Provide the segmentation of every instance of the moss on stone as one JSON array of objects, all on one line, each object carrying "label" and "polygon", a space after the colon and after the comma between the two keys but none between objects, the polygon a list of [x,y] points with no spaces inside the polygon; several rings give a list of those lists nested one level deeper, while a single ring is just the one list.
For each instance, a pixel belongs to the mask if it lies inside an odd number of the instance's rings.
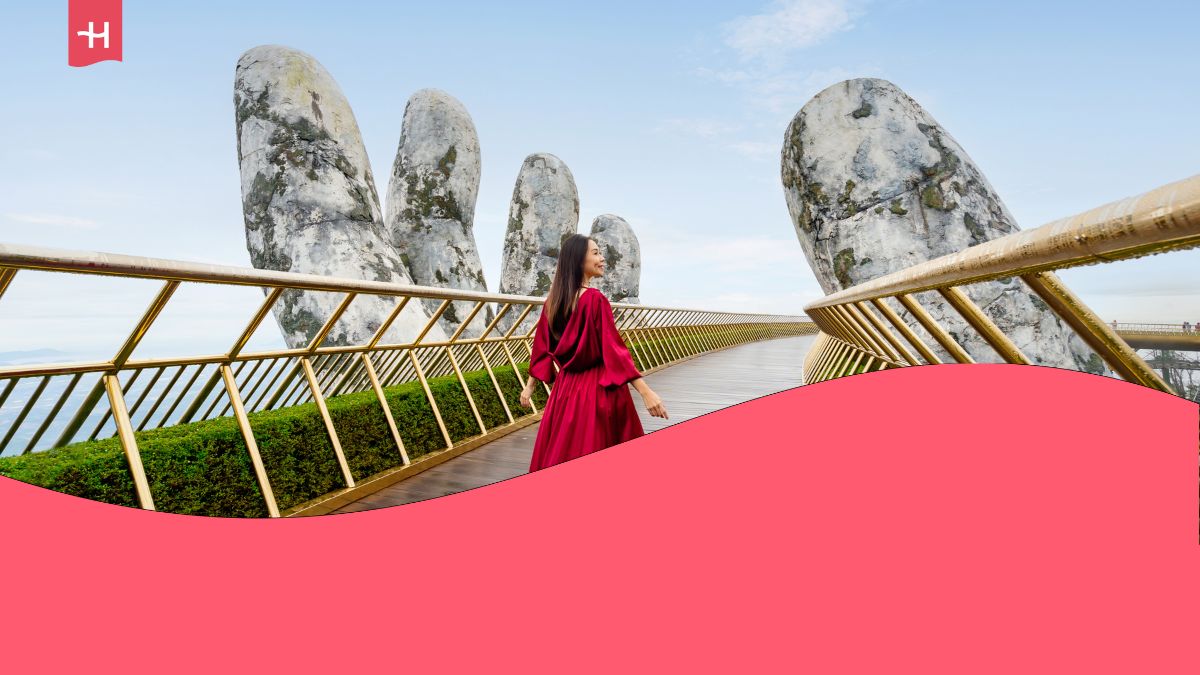
[{"label": "moss on stone", "polygon": [[373,260],[368,258],[364,262],[365,266],[372,272],[375,281],[390,282],[394,280],[394,270],[392,266],[388,264],[381,254],[376,253]]},{"label": "moss on stone", "polygon": [[927,207],[942,211],[950,211],[957,207],[956,203],[946,201],[942,192],[936,185],[930,185],[921,190],[921,203]]},{"label": "moss on stone", "polygon": [[847,180],[843,190],[837,198],[837,203],[845,209],[847,216],[854,216],[858,211],[857,204],[853,201],[851,194],[856,184],[853,180]]},{"label": "moss on stone", "polygon": [[833,261],[833,268],[835,276],[844,288],[854,285],[849,273],[850,270],[855,264],[854,250],[850,248],[846,248],[838,251],[834,256]]},{"label": "moss on stone", "polygon": [[448,178],[453,170],[457,156],[456,147],[452,144],[443,156],[438,162],[437,167],[438,171]]},{"label": "moss on stone", "polygon": [[971,214],[967,213],[964,216],[964,224],[970,233],[973,243],[980,243],[986,240],[986,231],[982,224],[977,221]]},{"label": "moss on stone", "polygon": [[612,269],[619,266],[623,257],[616,247],[607,243],[604,245],[606,262],[609,269]]},{"label": "moss on stone", "polygon": [[514,190],[512,201],[513,208],[510,211],[510,215],[506,231],[506,235],[518,232],[523,229],[523,219],[524,213],[531,205],[520,197],[519,188]]},{"label": "moss on stone", "polygon": [[918,122],[918,129],[927,136],[929,145],[939,153],[939,160],[933,166],[923,168],[924,175],[929,178],[941,179],[954,173],[958,168],[960,161],[957,155],[948,149],[942,141],[941,134],[938,128]]},{"label": "moss on stone", "polygon": [[908,211],[903,208],[901,199],[894,199],[890,204],[889,208],[890,212],[896,215],[902,216],[907,215]]},{"label": "moss on stone", "polygon": [[802,136],[805,126],[803,114],[799,114],[793,120],[788,129],[783,151],[782,182],[785,190],[790,189],[799,191],[803,189],[799,166],[804,154]]},{"label": "moss on stone", "polygon": [[824,192],[822,185],[819,182],[811,181],[805,185],[805,190],[810,200],[814,203],[822,205],[828,205],[829,201],[829,197]]},{"label": "moss on stone", "polygon": [[[405,207],[400,214],[400,219],[407,222],[423,222],[428,219],[444,219],[462,222],[463,215],[453,191],[449,189],[446,180],[449,173],[441,173],[442,164],[447,158],[443,157],[438,166],[439,171],[427,173],[416,168],[409,169],[403,178],[405,186]],[[453,154],[448,151],[447,156]]]},{"label": "moss on stone", "polygon": [[854,110],[851,114],[853,118],[859,119],[867,117],[871,115],[873,111],[873,107],[867,101],[863,101],[858,109]]},{"label": "moss on stone", "polygon": [[[312,340],[324,325],[326,319],[319,317],[310,310],[299,305],[303,292],[293,289],[283,291],[279,303],[282,319],[280,323],[285,334],[298,334],[303,335],[306,342]],[[325,345],[335,345],[332,338],[326,338]]]}]

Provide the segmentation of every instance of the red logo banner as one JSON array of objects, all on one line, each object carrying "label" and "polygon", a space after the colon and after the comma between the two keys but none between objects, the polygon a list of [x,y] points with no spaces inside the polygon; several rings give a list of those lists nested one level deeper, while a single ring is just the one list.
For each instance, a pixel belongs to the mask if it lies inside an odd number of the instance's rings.
[{"label": "red logo banner", "polygon": [[108,60],[122,61],[122,0],[69,0],[68,19],[68,65],[75,67],[81,67]]}]

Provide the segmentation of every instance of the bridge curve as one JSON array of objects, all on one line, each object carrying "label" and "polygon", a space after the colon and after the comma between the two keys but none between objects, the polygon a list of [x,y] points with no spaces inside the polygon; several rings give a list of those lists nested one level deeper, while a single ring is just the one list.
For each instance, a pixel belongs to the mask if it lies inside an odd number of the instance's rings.
[{"label": "bridge curve", "polygon": [[1194,325],[1151,323],[1123,323],[1113,322],[1113,326],[1119,336],[1134,349],[1151,349],[1185,351],[1200,351],[1200,326]]},{"label": "bridge curve", "polygon": [[[808,335],[753,342],[696,357],[647,375],[646,380],[663,399],[671,418],[665,420],[648,416],[639,402],[636,406],[647,434],[729,406],[803,385],[803,361],[816,336]],[[539,422],[523,428],[330,512],[340,514],[401,505],[448,495],[527,474]]]}]

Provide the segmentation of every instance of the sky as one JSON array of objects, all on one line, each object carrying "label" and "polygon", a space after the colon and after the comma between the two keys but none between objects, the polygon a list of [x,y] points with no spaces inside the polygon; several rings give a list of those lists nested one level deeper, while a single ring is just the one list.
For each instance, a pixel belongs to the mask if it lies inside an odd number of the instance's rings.
[{"label": "sky", "polygon": [[[509,200],[522,159],[535,151],[556,154],[571,168],[580,194],[582,232],[602,213],[619,214],[633,226],[642,247],[641,299],[644,304],[796,314],[822,294],[797,241],[780,186],[779,154],[786,125],[819,90],[844,79],[867,76],[891,80],[912,96],[968,151],[1024,230],[1197,174],[1200,140],[1194,118],[1200,99],[1192,35],[1200,10],[1187,2],[942,2],[931,0],[790,0],[738,2],[475,3],[235,2],[172,3],[124,1],[124,60],[74,69],[66,64],[67,2],[7,4],[0,10],[4,141],[0,146],[0,242],[249,266],[242,216],[232,93],[235,64],[245,49],[275,43],[309,52],[335,77],[355,113],[383,199],[408,96],[426,86],[445,90],[465,104],[479,133],[483,167],[474,227],[489,290],[497,290]],[[22,272],[0,304],[0,351],[101,344],[96,355],[107,358],[157,290],[147,282]],[[1199,253],[1182,252],[1062,272],[1065,281],[1106,320],[1200,322]],[[138,354],[169,346],[224,351],[260,298],[253,290],[184,286]],[[264,344],[282,344],[275,335],[263,335]]]}]

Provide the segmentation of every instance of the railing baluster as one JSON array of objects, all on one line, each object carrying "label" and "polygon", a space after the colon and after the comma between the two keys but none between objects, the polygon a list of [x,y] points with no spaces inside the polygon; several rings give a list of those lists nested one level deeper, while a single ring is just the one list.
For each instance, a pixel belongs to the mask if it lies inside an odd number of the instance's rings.
[{"label": "railing baluster", "polygon": [[32,437],[21,454],[26,454],[30,452],[56,417],[70,395],[74,390],[77,384],[82,377],[83,373],[76,373],[71,379],[61,395],[60,395],[52,409],[46,416],[39,428]]},{"label": "railing baluster", "polygon": [[891,332],[875,314],[871,307],[864,303],[855,303],[855,306],[861,315],[865,317],[872,325],[877,333],[885,339],[898,359],[905,362],[909,365],[918,365],[919,361],[907,349]]},{"label": "railing baluster", "polygon": [[120,383],[116,373],[103,374],[103,382],[109,398],[110,407],[117,429],[117,433],[131,472],[140,506],[146,510],[155,510],[153,499],[125,404]]},{"label": "railing baluster", "polygon": [[908,326],[882,299],[874,299],[872,303],[920,354],[929,364],[940,364],[941,361]]},{"label": "railing baluster", "polygon": [[187,366],[180,365],[175,374],[168,383],[151,408],[146,414],[140,425],[138,425],[137,430],[141,431],[151,419],[166,397],[173,389],[175,384],[183,373]]},{"label": "railing baluster", "polygon": [[[182,388],[175,400],[159,420],[155,428],[161,428],[167,421],[191,388],[205,367],[205,364],[198,364],[197,369]],[[185,365],[181,368],[185,370],[190,366]]]},{"label": "railing baluster", "polygon": [[957,287],[938,288],[939,292],[963,317],[1007,362],[1016,364],[1029,365],[1030,361],[1021,351],[995,324],[989,317],[985,314]]},{"label": "railing baluster", "polygon": [[974,363],[974,359],[926,312],[916,299],[906,294],[900,294],[895,297],[953,358],[960,363]]},{"label": "railing baluster", "polygon": [[226,393],[233,404],[234,415],[251,458],[252,466],[270,517],[280,517],[280,512],[269,479],[246,412],[243,408],[234,373],[227,362],[219,366],[219,372],[224,382]]},{"label": "railing baluster", "polygon": [[47,375],[42,378],[33,393],[11,425],[7,433],[0,442],[0,453],[2,453],[8,444],[33,408],[48,384],[52,376]]},{"label": "railing baluster", "polygon": [[1052,273],[1046,272],[1022,276],[1023,281],[1041,297],[1053,311],[1067,323],[1113,370],[1126,380],[1170,393],[1174,393],[1170,387],[1131,347],[1115,333],[1109,325],[1101,320]]},{"label": "railing baluster", "polygon": [[[99,422],[88,437],[89,441],[94,440],[107,422],[109,418],[115,412],[110,408],[101,418]],[[121,387],[122,391],[131,388],[143,371],[141,368],[133,370],[129,380]],[[120,373],[111,373],[116,377]],[[122,397],[122,404],[124,403]],[[104,386],[107,388],[107,384]]]},{"label": "railing baluster", "polygon": [[348,487],[355,487],[355,482],[346,459],[330,414],[310,361],[308,357],[302,357],[301,363],[313,397],[331,442],[338,463]]},{"label": "railing baluster", "polygon": [[360,356],[372,385],[374,391],[381,405],[389,431],[401,454],[404,466],[410,465],[411,461],[407,453],[384,391],[377,377],[369,354],[364,352]]}]

